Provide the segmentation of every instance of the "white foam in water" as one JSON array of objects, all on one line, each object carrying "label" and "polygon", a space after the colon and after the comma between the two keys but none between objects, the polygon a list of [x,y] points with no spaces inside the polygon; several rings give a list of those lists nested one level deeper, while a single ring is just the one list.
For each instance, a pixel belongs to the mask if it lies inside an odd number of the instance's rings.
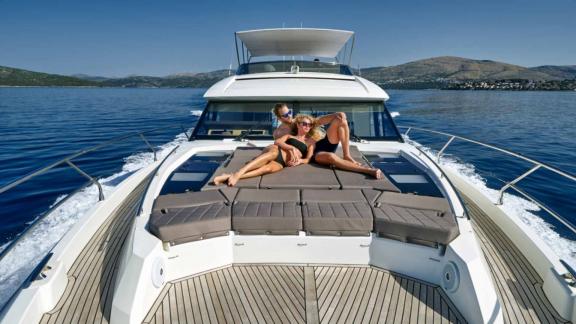
[{"label": "white foam in water", "polygon": [[[77,221],[85,216],[98,200],[98,189],[94,184],[75,194],[48,215],[23,238],[3,259],[0,264],[0,307],[6,303],[13,293],[41,260],[69,230]],[[154,162],[153,152],[142,152],[127,157],[121,171],[100,181],[105,198],[109,196],[115,191],[116,187],[121,181],[132,173]],[[173,148],[187,140],[187,136],[183,133],[176,136],[174,140],[159,147],[157,153],[158,160],[164,158]],[[63,195],[57,198],[52,207],[67,196]],[[7,247],[8,243],[0,247],[0,251]]]},{"label": "white foam in water", "polygon": [[[521,220],[525,224],[531,228],[556,254],[559,258],[564,260],[573,267],[576,267],[576,242],[562,237],[554,230],[553,226],[548,223],[540,217],[531,212],[541,211],[539,207],[530,201],[521,197],[505,192],[503,198],[503,205],[500,205],[506,214]],[[499,196],[499,191],[487,187],[486,182],[475,170],[474,165],[461,162],[450,156],[443,156],[440,160],[440,165],[445,168],[459,175],[490,199],[495,202]],[[405,137],[410,142],[420,147],[427,154],[434,159],[437,152]]]},{"label": "white foam in water", "polygon": [[201,116],[203,111],[201,110],[191,110],[190,113],[193,116],[197,116],[197,117]]},{"label": "white foam in water", "polygon": [[390,114],[392,118],[395,118],[401,115],[400,114],[399,112],[390,112]]}]

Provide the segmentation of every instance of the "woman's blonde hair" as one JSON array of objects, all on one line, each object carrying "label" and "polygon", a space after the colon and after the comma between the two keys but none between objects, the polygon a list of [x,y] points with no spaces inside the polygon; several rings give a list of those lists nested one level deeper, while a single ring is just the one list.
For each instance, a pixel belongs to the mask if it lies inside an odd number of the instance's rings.
[{"label": "woman's blonde hair", "polygon": [[317,119],[309,115],[304,114],[300,114],[295,117],[291,126],[291,131],[292,135],[297,135],[298,131],[297,125],[301,122],[306,119],[310,120],[313,125],[307,134],[307,136],[311,138],[315,141],[322,139],[325,135],[319,124]]}]

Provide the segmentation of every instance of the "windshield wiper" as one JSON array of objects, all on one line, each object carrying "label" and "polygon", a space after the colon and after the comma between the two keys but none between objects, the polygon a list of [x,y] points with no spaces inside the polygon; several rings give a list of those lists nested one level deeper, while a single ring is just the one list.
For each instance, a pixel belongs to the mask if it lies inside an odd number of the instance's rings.
[{"label": "windshield wiper", "polygon": [[253,125],[239,135],[232,140],[234,141],[244,142],[246,141],[246,137],[257,127],[261,126],[265,121],[261,121]]}]

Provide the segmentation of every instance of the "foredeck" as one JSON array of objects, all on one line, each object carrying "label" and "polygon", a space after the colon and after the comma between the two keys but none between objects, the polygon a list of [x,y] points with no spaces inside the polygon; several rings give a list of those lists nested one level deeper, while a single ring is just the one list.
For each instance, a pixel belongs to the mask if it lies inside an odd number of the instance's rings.
[{"label": "foredeck", "polygon": [[104,224],[97,231],[78,257],[68,272],[68,283],[63,295],[54,309],[44,315],[39,323],[109,323],[110,317],[114,284],[117,272],[117,268],[122,248],[138,210],[140,200],[148,180],[144,180],[116,210]]},{"label": "foredeck", "polygon": [[469,198],[463,197],[473,224],[474,229],[479,241],[491,273],[503,311],[505,323],[570,323],[558,314],[545,295],[542,286],[543,280],[520,251],[498,226],[476,205]]},{"label": "foredeck", "polygon": [[[412,323],[465,322],[439,288],[417,280],[376,268],[368,267],[261,265],[235,265],[167,284],[144,321],[152,323],[185,322],[305,322],[313,323],[342,322],[408,322]],[[137,210],[137,203],[144,186],[141,186],[96,233],[69,271],[66,290],[55,308],[43,316],[41,323],[109,323],[114,280],[121,249]],[[506,236],[476,205],[466,198],[467,206],[483,251],[487,259],[502,306],[505,323],[567,323],[553,308],[542,291],[542,280],[527,260]]]},{"label": "foredeck", "polygon": [[465,323],[465,321],[439,287],[410,278],[373,267],[347,266],[299,266],[277,265],[236,265],[170,283],[164,289],[144,321],[146,323],[332,323]]}]

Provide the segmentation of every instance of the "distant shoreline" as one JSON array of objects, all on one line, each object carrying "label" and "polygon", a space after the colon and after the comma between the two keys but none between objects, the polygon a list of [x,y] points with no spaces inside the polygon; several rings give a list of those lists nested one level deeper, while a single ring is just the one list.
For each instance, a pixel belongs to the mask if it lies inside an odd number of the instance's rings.
[{"label": "distant shoreline", "polygon": [[[500,92],[498,91],[507,92],[576,92],[576,89],[497,89],[475,88],[408,88],[386,87],[381,87],[385,90],[406,90],[410,91],[427,90],[452,91],[489,91]],[[0,85],[0,88],[74,88],[97,89],[182,89],[180,90],[189,89],[207,89],[207,87],[121,87],[99,86],[18,86]]]},{"label": "distant shoreline", "polygon": [[[526,67],[488,60],[480,60],[457,57],[443,56],[414,61],[398,65],[352,69],[354,74],[377,84],[386,89],[442,89],[465,90],[544,91],[567,91],[576,89],[576,65],[566,65],[562,66],[548,65],[533,67]],[[30,71],[11,67],[0,66],[0,87],[38,87],[100,87],[123,88],[208,88],[217,82],[230,76],[233,71],[225,69],[196,73],[183,73],[161,76],[134,75],[123,77],[107,77],[78,74],[69,76]]]}]

